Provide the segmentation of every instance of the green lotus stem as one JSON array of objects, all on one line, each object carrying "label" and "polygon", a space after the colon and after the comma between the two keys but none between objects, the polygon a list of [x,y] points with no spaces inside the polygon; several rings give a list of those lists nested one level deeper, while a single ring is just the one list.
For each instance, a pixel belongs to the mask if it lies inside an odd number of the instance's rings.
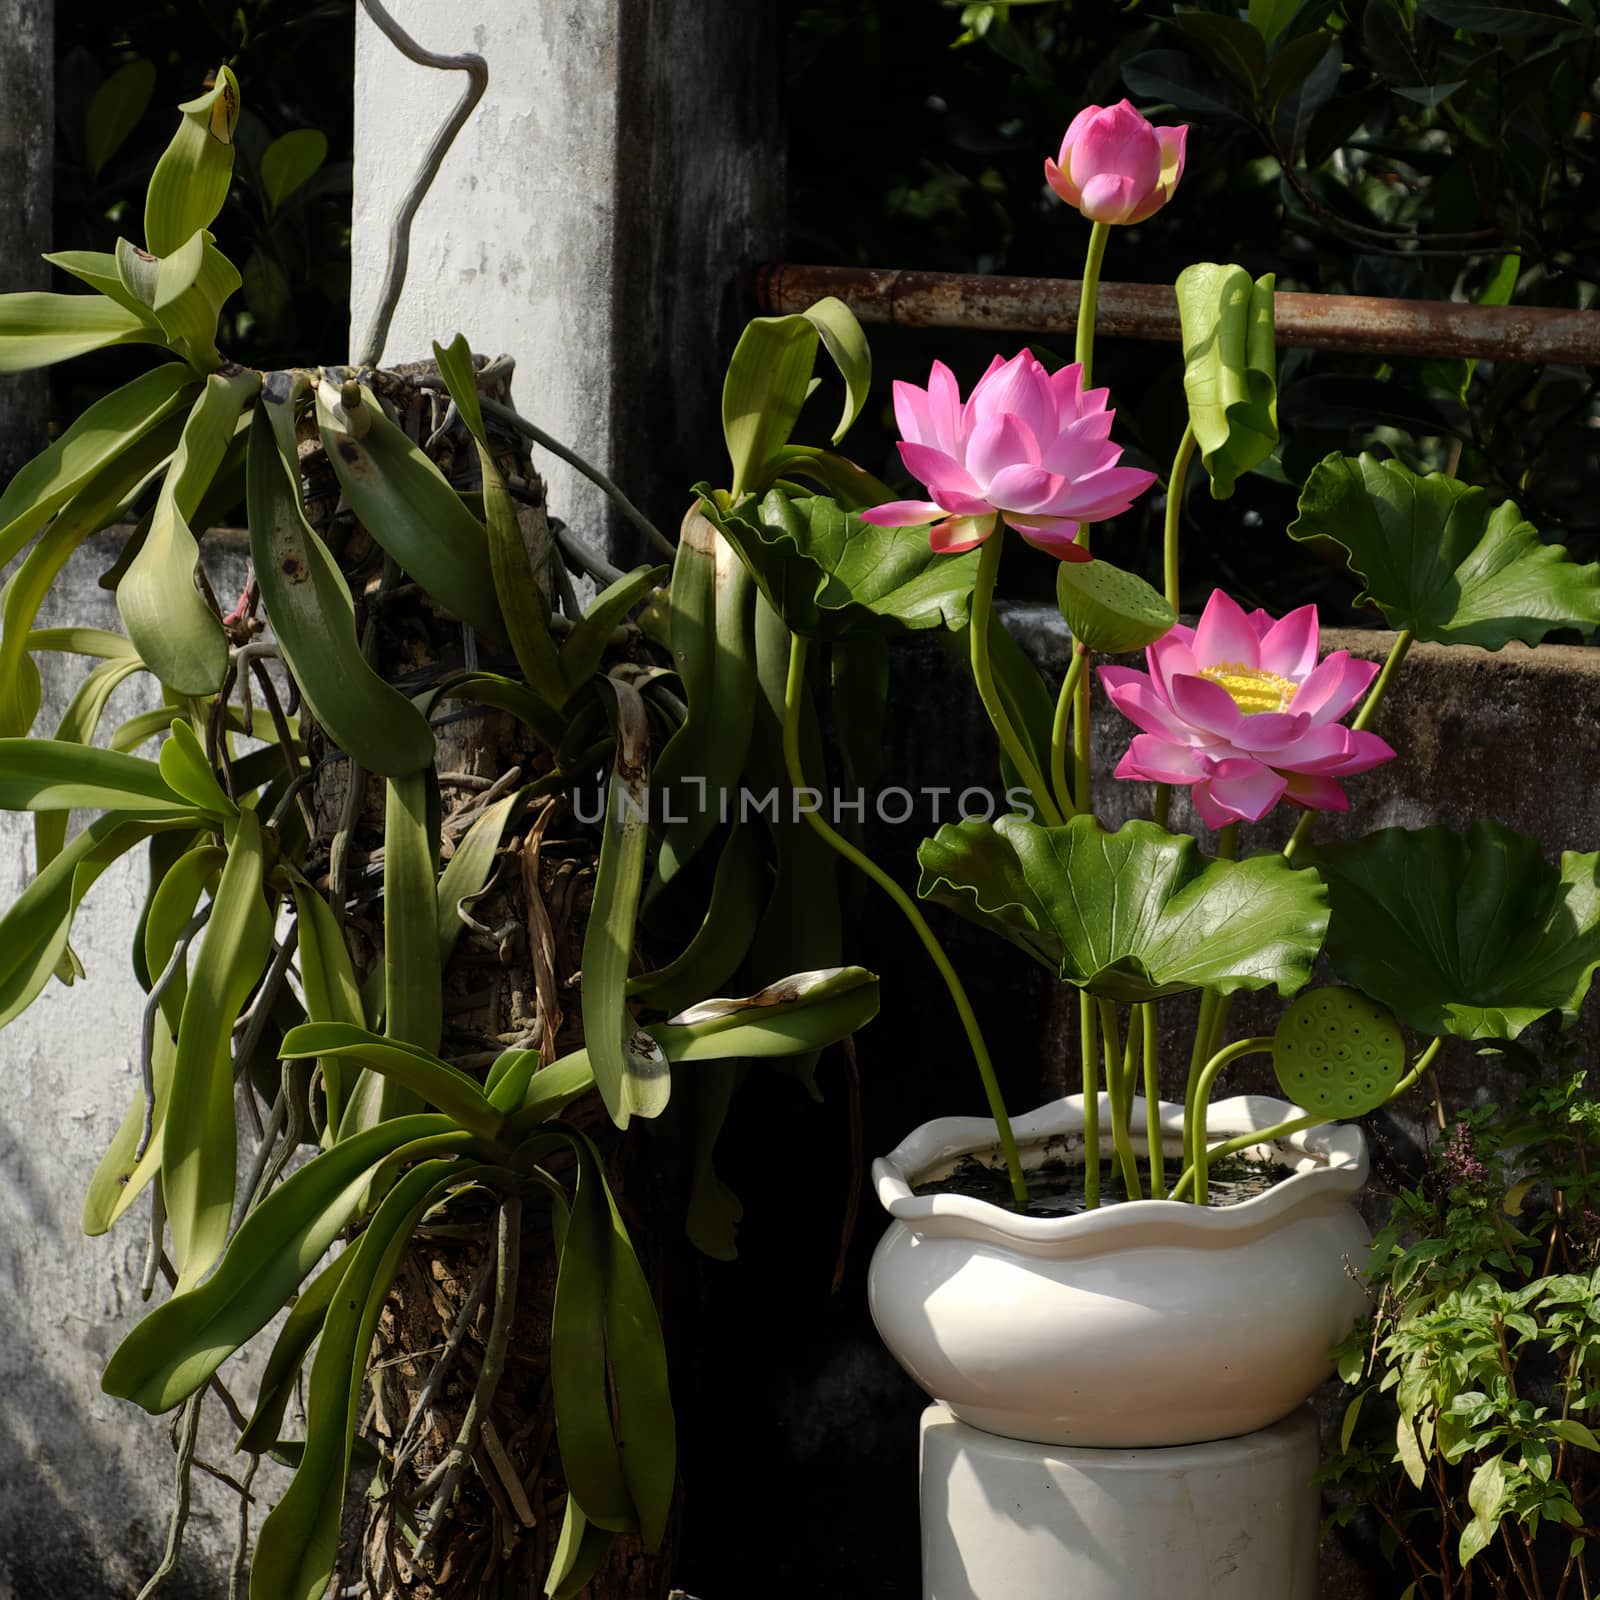
[{"label": "green lotus stem", "polygon": [[[959,976],[914,901],[891,876],[836,831],[814,810],[805,810],[805,821],[830,847],[878,885],[904,914],[939,972],[955,1006],[974,1057],[1003,1152],[1014,1200],[1019,1210],[1026,1208],[1028,1193],[1015,1138],[984,1037]],[[804,694],[807,639],[795,633],[791,641],[784,710],[783,745],[786,768],[792,788],[798,793],[807,789],[800,752],[800,718]]]},{"label": "green lotus stem", "polygon": [[1128,1126],[1127,1108],[1123,1090],[1123,1053],[1118,1034],[1118,1021],[1115,1001],[1102,997],[1098,1001],[1114,1147],[1127,1198],[1133,1201],[1143,1197]]},{"label": "green lotus stem", "polygon": [[1147,1150],[1150,1167],[1151,1194],[1153,1198],[1165,1198],[1164,1145],[1160,1110],[1158,1004],[1152,1001],[1140,1006],[1143,1053],[1144,1087],[1146,1106]]},{"label": "green lotus stem", "polygon": [[1048,826],[1059,825],[1063,819],[1038,768],[1022,744],[1008,716],[995,685],[989,657],[988,634],[1004,534],[998,526],[982,546],[973,594],[969,630],[971,668],[982,704],[1009,759],[1028,788],[1036,808]]},{"label": "green lotus stem", "polygon": [[[1256,1132],[1239,1135],[1204,1153],[1204,1161],[1212,1162],[1256,1145],[1273,1141],[1328,1122],[1329,1118],[1321,1113],[1311,1113]],[[1409,1090],[1431,1066],[1443,1045],[1443,1037],[1436,1037],[1430,1042],[1407,1075],[1398,1082],[1382,1104],[1391,1104]],[[1171,1197],[1180,1200],[1190,1185],[1196,1181],[1196,1167],[1190,1166],[1185,1170]]]},{"label": "green lotus stem", "polygon": [[1170,812],[1171,784],[1157,783],[1154,787],[1152,810],[1152,819],[1156,825],[1164,829],[1169,827]]},{"label": "green lotus stem", "polygon": [[1169,476],[1163,540],[1165,597],[1175,613],[1179,608],[1179,539],[1183,490],[1197,442],[1192,422],[1187,424],[1177,449]]},{"label": "green lotus stem", "polygon": [[1077,811],[1072,787],[1068,780],[1067,757],[1070,746],[1069,725],[1078,685],[1084,674],[1088,653],[1074,643],[1073,657],[1065,676],[1057,699],[1052,728],[1051,751],[1051,780],[1053,791],[1064,812],[1076,815]]},{"label": "green lotus stem", "polygon": [[1080,990],[1079,1017],[1080,1022],[1079,1037],[1082,1080],[1085,1192],[1085,1209],[1090,1210],[1098,1209],[1100,1192],[1099,1089],[1094,1009],[1087,990]]},{"label": "green lotus stem", "polygon": [[[1232,1003],[1215,991],[1207,989],[1202,991],[1196,1022],[1186,1087],[1183,1138],[1185,1164],[1192,1166],[1196,1158],[1195,1139],[1197,1099],[1200,1081],[1206,1064],[1215,1052]],[[1217,859],[1232,860],[1237,856],[1238,824],[1231,824],[1220,830],[1217,836]]]},{"label": "green lotus stem", "polygon": [[1143,1017],[1141,1007],[1130,1005],[1122,1059],[1123,1115],[1131,1131],[1132,1105],[1139,1083],[1140,1043]]},{"label": "green lotus stem", "polygon": [[1217,1078],[1227,1065],[1245,1055],[1272,1051],[1273,1039],[1269,1036],[1257,1036],[1238,1041],[1212,1054],[1201,1074],[1196,1093],[1196,1124],[1193,1139],[1193,1155],[1195,1204],[1203,1206],[1207,1203],[1207,1124],[1209,1100]]},{"label": "green lotus stem", "polygon": [[1110,224],[1096,221],[1092,227],[1082,276],[1075,356],[1082,369],[1081,386],[1086,392],[1092,385],[1092,369],[1098,286],[1104,256],[1110,232]]},{"label": "green lotus stem", "polygon": [[[1092,785],[1090,755],[1091,730],[1090,680],[1088,672],[1084,671],[1080,676],[1076,688],[1073,731],[1075,789],[1079,814],[1090,813],[1092,802]],[[1086,525],[1080,533],[1080,542],[1086,543]]]},{"label": "green lotus stem", "polygon": [[[1399,671],[1414,640],[1413,630],[1403,629],[1397,634],[1383,667],[1351,725],[1352,729],[1359,731],[1367,729],[1374,720],[1388,691]],[[1299,847],[1307,841],[1319,813],[1308,809],[1301,817],[1283,850],[1284,859],[1292,860]]]}]

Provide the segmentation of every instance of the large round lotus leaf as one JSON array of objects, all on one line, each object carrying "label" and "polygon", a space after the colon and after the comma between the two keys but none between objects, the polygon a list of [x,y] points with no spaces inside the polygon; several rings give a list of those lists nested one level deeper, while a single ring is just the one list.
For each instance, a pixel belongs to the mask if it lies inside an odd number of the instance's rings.
[{"label": "large round lotus leaf", "polygon": [[1388,1011],[1352,989],[1335,986],[1305,992],[1286,1010],[1273,1036],[1273,1058],[1276,1075],[1285,1094],[1307,1111],[1335,1117],[1357,1117],[1374,1110],[1390,1097],[1406,1065],[1406,1047],[1399,1027]]}]

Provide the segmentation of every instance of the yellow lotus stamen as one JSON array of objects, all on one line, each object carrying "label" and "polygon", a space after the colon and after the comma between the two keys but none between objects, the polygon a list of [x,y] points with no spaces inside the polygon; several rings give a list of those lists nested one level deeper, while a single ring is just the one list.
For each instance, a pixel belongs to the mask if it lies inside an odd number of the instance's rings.
[{"label": "yellow lotus stamen", "polygon": [[1236,662],[1224,662],[1200,669],[1199,675],[1222,686],[1245,715],[1288,711],[1300,686],[1282,675]]}]

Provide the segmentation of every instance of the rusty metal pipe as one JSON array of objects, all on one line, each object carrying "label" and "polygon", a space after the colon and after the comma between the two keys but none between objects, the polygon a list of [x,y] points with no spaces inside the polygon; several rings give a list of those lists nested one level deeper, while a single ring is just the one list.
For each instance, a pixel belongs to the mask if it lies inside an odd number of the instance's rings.
[{"label": "rusty metal pipe", "polygon": [[[1427,301],[1280,292],[1275,297],[1277,340],[1285,346],[1407,357],[1468,357],[1531,363],[1600,364],[1600,313],[1539,307],[1498,307]],[[796,313],[826,294],[842,299],[864,323],[1067,335],[1076,327],[1079,281],[899,270],[779,264],[760,268],[755,287],[760,307],[768,314]],[[1170,285],[1100,283],[1096,330],[1108,336],[1179,342],[1180,328],[1175,292]]]}]

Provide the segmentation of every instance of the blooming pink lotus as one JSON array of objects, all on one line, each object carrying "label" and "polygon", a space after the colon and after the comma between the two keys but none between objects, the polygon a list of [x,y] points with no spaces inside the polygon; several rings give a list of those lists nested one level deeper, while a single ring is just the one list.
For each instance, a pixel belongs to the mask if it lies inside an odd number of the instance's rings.
[{"label": "blooming pink lotus", "polygon": [[1098,670],[1113,704],[1141,729],[1116,768],[1116,776],[1192,787],[1195,807],[1213,830],[1241,820],[1259,821],[1281,798],[1305,810],[1346,811],[1350,805],[1338,778],[1362,772],[1394,757],[1394,750],[1379,736],[1340,725],[1380,669],[1338,650],[1318,664],[1319,625],[1315,606],[1305,605],[1274,621],[1263,609],[1248,614],[1219,589],[1211,595],[1196,629],[1176,624],[1146,652],[1150,673],[1109,665]]},{"label": "blooming pink lotus", "polygon": [[1088,106],[1075,117],[1067,129],[1057,160],[1045,159],[1045,176],[1052,190],[1091,221],[1128,225],[1146,220],[1170,199],[1184,171],[1187,126],[1155,127],[1125,99],[1111,107]]},{"label": "blooming pink lotus", "polygon": [[954,375],[942,362],[934,362],[926,390],[898,380],[893,387],[896,416],[903,438],[898,448],[907,470],[926,485],[930,499],[889,502],[862,513],[864,520],[884,528],[930,524],[931,548],[944,554],[970,550],[990,537],[1000,516],[1031,543],[1062,560],[1088,560],[1090,554],[1074,542],[1080,523],[1097,522],[1121,513],[1156,480],[1151,472],[1116,467],[1122,449],[1108,440],[1115,412],[1106,409],[1107,389],[1082,390],[1080,365],[1071,364],[1050,375],[1026,348],[1008,362],[997,356],[963,405]]}]

